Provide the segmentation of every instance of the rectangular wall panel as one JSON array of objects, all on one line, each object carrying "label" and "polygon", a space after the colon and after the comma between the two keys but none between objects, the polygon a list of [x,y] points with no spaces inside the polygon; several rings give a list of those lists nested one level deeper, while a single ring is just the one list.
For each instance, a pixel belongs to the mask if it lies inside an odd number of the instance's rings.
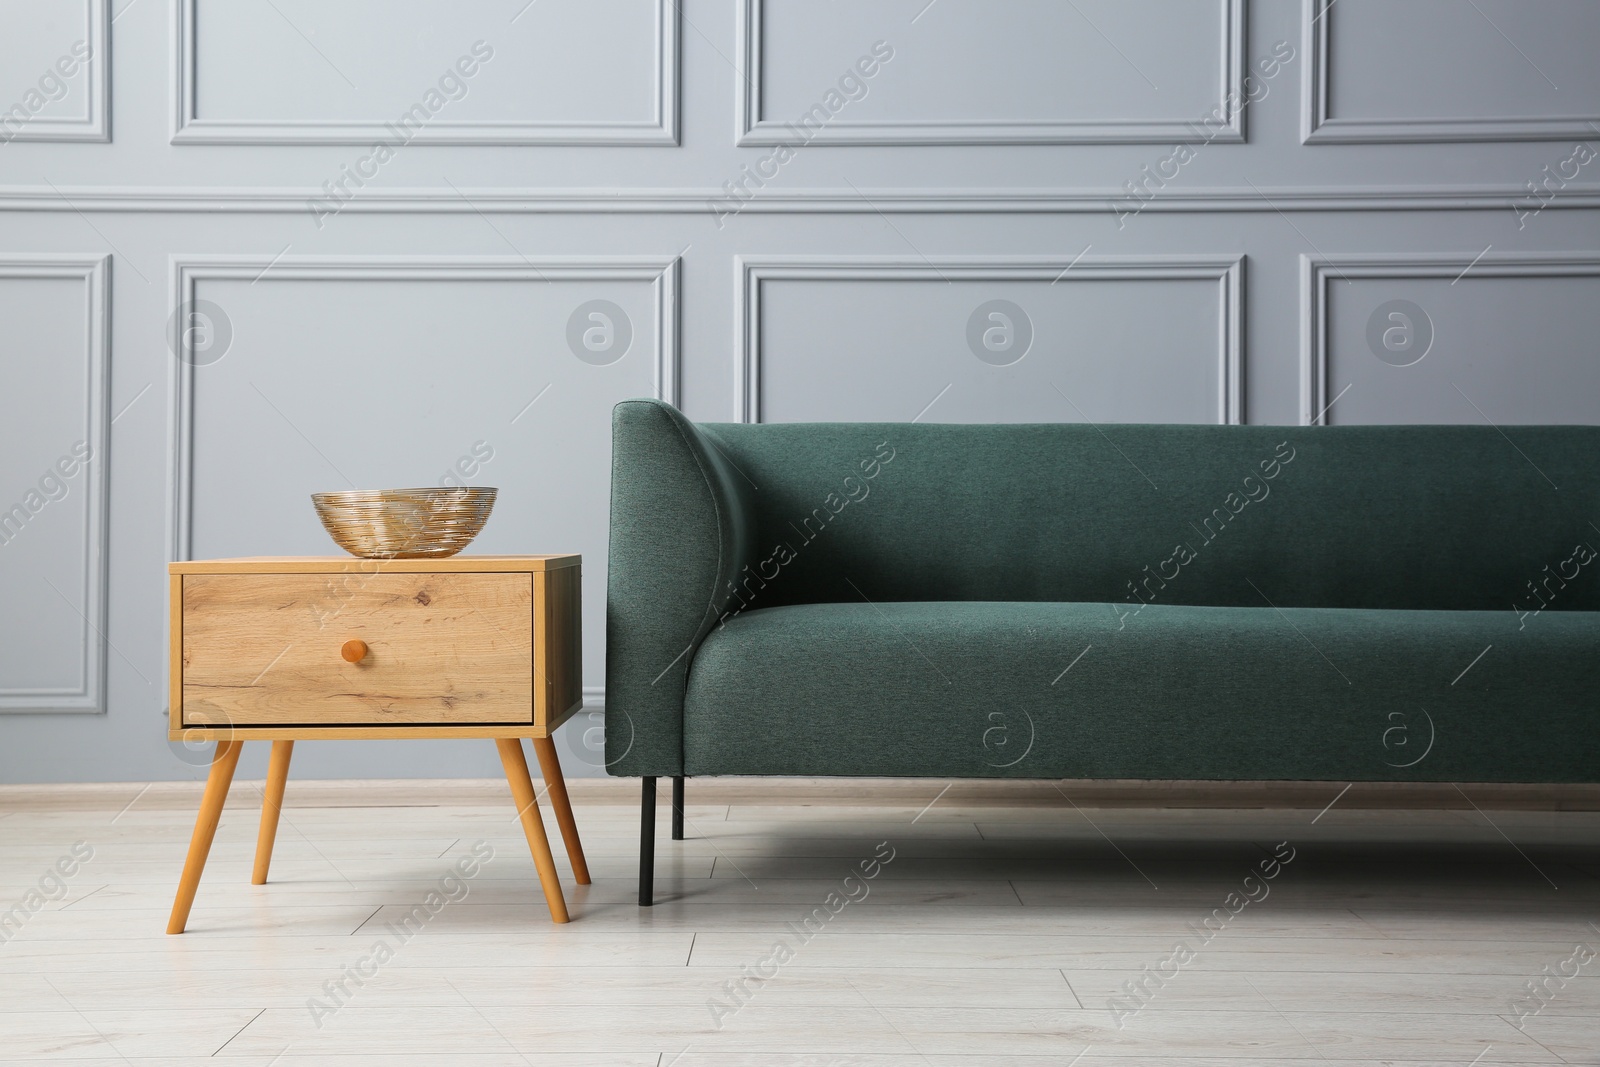
[{"label": "rectangular wall panel", "polygon": [[0,145],[12,141],[109,141],[108,0],[54,0],[48,3],[8,2],[0,16],[0,70],[4,75],[0,95]]},{"label": "rectangular wall panel", "polygon": [[1119,422],[1240,422],[1242,403],[1242,258],[1090,258],[1054,260],[829,258],[741,259],[737,337],[740,375],[736,396],[744,421]]},{"label": "rectangular wall panel", "polygon": [[174,65],[175,142],[384,144],[395,150],[409,143],[475,145],[677,144],[677,7],[669,0],[603,0],[487,3],[453,7],[428,0],[345,0],[335,5],[306,0],[178,0]]},{"label": "rectangular wall panel", "polygon": [[1600,66],[1594,62],[1594,41],[1600,37],[1600,4],[1584,0],[1303,0],[1305,53],[1302,129],[1304,141],[1349,143],[1590,139],[1600,121]]},{"label": "rectangular wall panel", "polygon": [[4,322],[6,356],[0,363],[0,393],[9,399],[0,427],[0,603],[7,604],[10,623],[0,644],[0,712],[104,711],[107,447],[107,256],[0,256],[0,322]]},{"label": "rectangular wall panel", "polygon": [[738,143],[745,145],[856,144],[1081,144],[1195,139],[1200,122],[1217,108],[1214,140],[1242,141],[1242,112],[1223,103],[1243,81],[1244,0],[1081,0],[1064,4],[1001,4],[986,0],[899,0],[895,3],[819,5],[811,0],[739,0]]},{"label": "rectangular wall panel", "polygon": [[317,521],[308,496],[319,491],[469,484],[503,490],[488,523],[468,551],[487,553],[581,552],[584,558],[587,678],[603,677],[604,597],[610,462],[610,408],[619,400],[643,394],[675,399],[677,260],[668,258],[278,260],[179,256],[173,266],[173,301],[199,314],[175,364],[171,397],[173,558],[341,553]]},{"label": "rectangular wall panel", "polygon": [[1600,361],[1592,358],[1600,328],[1600,255],[1501,255],[1481,256],[1303,256],[1302,424],[1593,424],[1600,421]]}]

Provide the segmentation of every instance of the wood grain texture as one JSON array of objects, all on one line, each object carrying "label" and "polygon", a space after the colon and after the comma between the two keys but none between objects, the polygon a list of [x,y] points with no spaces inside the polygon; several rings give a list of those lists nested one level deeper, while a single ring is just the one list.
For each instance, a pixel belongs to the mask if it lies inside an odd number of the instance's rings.
[{"label": "wood grain texture", "polygon": [[518,816],[538,873],[552,921],[559,924],[569,922],[569,916],[558,876],[520,740],[513,739],[496,741]]},{"label": "wood grain texture", "polygon": [[182,638],[182,617],[183,575],[169,570],[169,603],[168,607],[169,627],[168,698],[169,738],[175,740],[182,739],[182,691],[183,669]]},{"label": "wood grain texture", "polygon": [[536,645],[536,677],[539,689],[535,710],[535,722],[547,723],[552,716],[576,711],[582,704],[581,567],[571,567],[534,575],[535,613],[542,638]]},{"label": "wood grain texture", "polygon": [[362,559],[348,555],[332,556],[279,557],[271,556],[172,562],[167,565],[170,574],[265,574],[332,573],[367,576],[386,574],[499,572],[538,572],[579,566],[582,558],[577,554],[539,555],[463,555],[438,559]]},{"label": "wood grain texture", "polygon": [[[533,704],[532,576],[527,573],[428,573],[365,574],[337,582],[328,573],[194,573],[183,576],[182,663],[182,725],[531,723]],[[341,645],[352,639],[364,640],[371,652],[361,663],[349,664],[340,655]]]},{"label": "wood grain texture", "polygon": [[470,724],[447,726],[405,724],[360,726],[316,725],[266,726],[194,726],[183,728],[171,735],[171,739],[196,744],[206,741],[234,739],[257,741],[290,740],[455,739],[539,738],[549,736],[574,714],[576,709],[558,717],[549,724],[474,725]]},{"label": "wood grain texture", "polygon": [[[546,573],[543,558],[501,557],[502,566],[411,566],[389,570],[339,559],[200,562],[169,570],[172,677],[171,735],[191,741],[217,739],[217,751],[167,930],[183,932],[244,740],[273,740],[251,882],[267,882],[295,738],[469,736],[495,738],[553,919],[564,924],[568,915],[521,747],[522,735],[549,745],[548,733],[581,706],[580,575],[576,557],[557,558],[560,565]],[[557,801],[558,819],[581,884],[590,880],[553,749],[544,768]]]},{"label": "wood grain texture", "polygon": [[294,741],[290,740],[273,741],[263,798],[252,884],[261,885],[267,881],[292,755]]},{"label": "wood grain texture", "polygon": [[578,884],[589,885],[591,880],[557,752],[553,741],[548,738],[537,738],[532,742],[564,842],[568,857]]},{"label": "wood grain texture", "polygon": [[184,932],[198,886],[208,858],[242,749],[242,742],[224,740],[217,745],[196,820],[166,931],[170,935]]}]

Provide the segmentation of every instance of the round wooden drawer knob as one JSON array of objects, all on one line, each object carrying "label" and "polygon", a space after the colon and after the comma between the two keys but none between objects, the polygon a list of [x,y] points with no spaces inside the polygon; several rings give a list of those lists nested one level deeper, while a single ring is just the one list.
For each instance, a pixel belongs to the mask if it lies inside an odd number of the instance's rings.
[{"label": "round wooden drawer knob", "polygon": [[341,655],[344,660],[351,663],[358,663],[365,658],[369,650],[367,645],[363,640],[353,639],[344,643],[341,649]]}]

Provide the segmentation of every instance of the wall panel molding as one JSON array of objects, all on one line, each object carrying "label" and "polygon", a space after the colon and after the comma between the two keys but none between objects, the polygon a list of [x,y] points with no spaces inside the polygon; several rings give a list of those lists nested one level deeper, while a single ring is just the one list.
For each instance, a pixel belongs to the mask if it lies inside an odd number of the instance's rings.
[{"label": "wall panel molding", "polygon": [[1006,258],[967,256],[935,259],[870,256],[835,257],[817,256],[739,256],[735,258],[735,410],[739,422],[760,423],[761,354],[761,283],[773,280],[837,280],[867,282],[917,280],[948,283],[953,280],[1058,282],[1069,279],[1142,281],[1213,280],[1218,283],[1219,329],[1217,339],[1217,423],[1243,423],[1244,367],[1243,314],[1245,257],[1184,256],[1150,257]]},{"label": "wall panel molding", "polygon": [[[341,213],[403,214],[715,214],[714,206],[727,200],[722,189],[622,189],[600,195],[589,189],[500,188],[455,190],[412,189],[365,190],[341,205]],[[1114,214],[1118,204],[1125,206],[1126,192],[1111,190],[1022,189],[1005,191],[898,187],[865,189],[821,189],[760,195],[744,203],[740,214]],[[1309,187],[1171,188],[1143,204],[1142,213],[1197,212],[1509,210],[1513,201],[1528,202],[1527,186],[1393,186],[1334,189]],[[322,190],[153,186],[0,187],[0,212],[42,212],[310,214],[306,202],[326,196]],[[1543,210],[1600,209],[1600,183],[1574,181],[1543,206]]]},{"label": "wall panel molding", "polygon": [[[90,60],[82,66],[77,76],[83,79],[86,114],[81,118],[32,118],[14,133],[0,130],[0,145],[9,142],[110,142],[109,15],[110,0],[81,0],[85,9],[85,41],[92,50]],[[7,86],[7,92],[15,88],[21,78],[42,76],[65,52],[48,55],[41,59],[39,70],[30,72],[11,70],[12,84]],[[0,109],[11,108],[18,100],[0,101]]]},{"label": "wall panel molding", "polygon": [[1302,68],[1301,129],[1303,143],[1375,144],[1380,143],[1493,142],[1589,139],[1600,133],[1600,107],[1588,116],[1527,116],[1504,118],[1451,118],[1421,117],[1401,119],[1335,118],[1329,114],[1330,86],[1329,27],[1339,0],[1302,0],[1303,51],[1307,59]]},{"label": "wall panel molding", "polygon": [[86,389],[83,401],[83,425],[92,456],[82,472],[85,503],[82,570],[85,594],[82,603],[71,605],[82,620],[83,685],[75,689],[42,689],[0,688],[0,712],[72,712],[103,713],[106,709],[105,684],[108,643],[106,636],[109,532],[106,516],[108,503],[110,351],[109,255],[0,255],[0,283],[7,279],[79,279],[85,284],[84,348]]},{"label": "wall panel molding", "polygon": [[[227,279],[269,282],[273,280],[320,281],[380,280],[435,281],[644,281],[653,286],[657,347],[654,359],[654,387],[657,397],[678,404],[678,305],[681,259],[676,256],[547,257],[536,260],[519,257],[302,257],[173,255],[169,265],[169,301],[174,310],[195,299],[198,281]],[[189,560],[192,541],[194,366],[184,338],[182,353],[170,363],[168,390],[168,548],[170,560]]]},{"label": "wall panel molding", "polygon": [[[640,123],[522,121],[468,122],[444,120],[431,122],[415,131],[406,143],[446,145],[596,146],[607,145],[654,145],[675,146],[679,144],[679,11],[676,0],[655,0],[655,46],[656,72],[651,121]],[[341,144],[365,146],[394,137],[394,132],[384,120],[356,121],[289,119],[256,121],[199,119],[196,106],[197,44],[195,34],[197,0],[176,0],[173,18],[172,98],[173,118],[171,141],[175,144]]]},{"label": "wall panel molding", "polygon": [[1300,259],[1300,335],[1301,425],[1326,425],[1327,410],[1339,397],[1329,397],[1327,305],[1328,285],[1331,280],[1423,278],[1452,280],[1494,278],[1600,277],[1600,255],[1585,253],[1485,254],[1446,254],[1301,254]]},{"label": "wall panel molding", "polygon": [[[1108,119],[1092,121],[1019,122],[999,120],[908,122],[833,121],[822,127],[806,145],[1061,145],[1127,143],[1162,143],[1193,138],[1202,113],[1154,120]],[[762,0],[738,0],[736,8],[736,116],[735,143],[740,146],[793,145],[797,136],[783,124],[761,118],[764,70],[762,38]],[[1222,143],[1245,141],[1243,110],[1225,107],[1231,93],[1243,100],[1245,72],[1246,0],[1212,0],[1222,6],[1222,31],[1218,42],[1219,84],[1217,100],[1230,120],[1209,139]]]}]

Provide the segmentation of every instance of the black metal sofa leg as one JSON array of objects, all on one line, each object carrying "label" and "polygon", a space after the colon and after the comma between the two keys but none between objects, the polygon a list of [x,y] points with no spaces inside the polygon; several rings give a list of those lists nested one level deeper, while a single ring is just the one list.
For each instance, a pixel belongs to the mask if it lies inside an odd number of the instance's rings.
[{"label": "black metal sofa leg", "polygon": [[684,797],[685,779],[682,775],[672,777],[672,840],[684,841]]},{"label": "black metal sofa leg", "polygon": [[656,776],[644,776],[642,780],[641,827],[639,881],[639,907],[649,907],[653,905],[653,876],[655,833],[656,795]]}]

